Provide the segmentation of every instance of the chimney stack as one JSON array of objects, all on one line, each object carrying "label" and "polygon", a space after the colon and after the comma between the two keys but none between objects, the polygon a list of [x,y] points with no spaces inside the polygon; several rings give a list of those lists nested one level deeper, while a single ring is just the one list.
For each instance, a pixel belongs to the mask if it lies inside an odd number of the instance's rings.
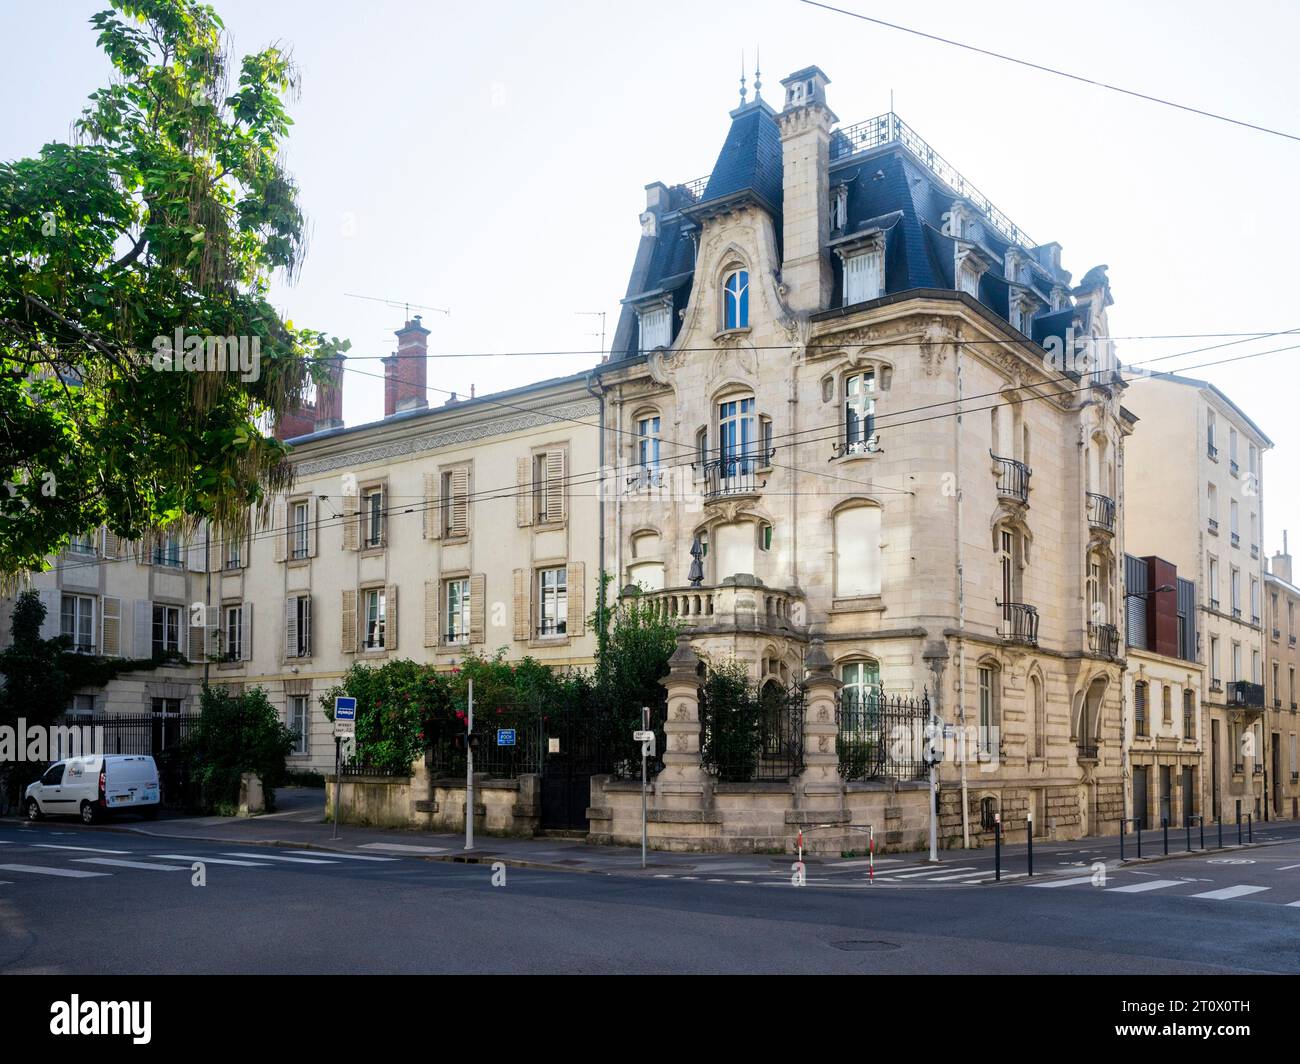
[{"label": "chimney stack", "polygon": [[318,387],[315,411],[314,431],[319,432],[343,427],[342,406],[342,378],[345,356],[339,354],[330,358],[327,369],[328,381]]},{"label": "chimney stack", "polygon": [[1271,562],[1270,571],[1273,575],[1288,583],[1294,583],[1293,579],[1292,558],[1289,552],[1286,529],[1283,533],[1283,547],[1280,552],[1276,552]]},{"label": "chimney stack", "polygon": [[787,301],[794,310],[816,312],[829,306],[834,281],[827,251],[830,229],[829,170],[830,131],[837,118],[826,103],[825,87],[830,79],[815,65],[796,72],[781,81],[786,91],[784,110],[779,115],[783,162],[783,259],[780,278],[788,290]]},{"label": "chimney stack", "polygon": [[421,325],[421,316],[417,315],[397,331],[398,349],[396,353],[384,359],[385,375],[385,418],[406,410],[427,408],[427,337],[430,332]]}]

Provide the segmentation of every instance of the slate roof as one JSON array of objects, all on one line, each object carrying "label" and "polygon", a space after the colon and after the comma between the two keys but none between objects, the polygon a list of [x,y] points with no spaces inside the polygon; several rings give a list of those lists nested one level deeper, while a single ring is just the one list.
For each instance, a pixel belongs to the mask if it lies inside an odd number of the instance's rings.
[{"label": "slate roof", "polygon": [[783,198],[783,162],[780,132],[775,113],[764,101],[755,101],[732,112],[732,123],[700,201],[701,205],[715,202],[741,194],[748,194],[756,198],[773,216],[779,232],[781,225],[781,209]]}]

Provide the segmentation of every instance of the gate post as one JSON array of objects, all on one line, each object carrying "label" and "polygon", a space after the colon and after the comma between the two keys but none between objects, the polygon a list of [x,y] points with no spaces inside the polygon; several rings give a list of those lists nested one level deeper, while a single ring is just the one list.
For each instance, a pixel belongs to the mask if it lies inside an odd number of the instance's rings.
[{"label": "gate post", "polygon": [[846,805],[844,784],[839,775],[837,697],[842,684],[833,674],[823,639],[814,636],[804,662],[806,673],[804,680],[805,702],[801,736],[803,768],[794,791],[795,809],[787,811],[786,820],[794,833],[803,828],[819,825],[845,825],[840,832],[825,830],[805,837],[805,850],[836,852],[852,847],[849,841],[851,815]]},{"label": "gate post", "polygon": [[667,714],[664,727],[665,737],[664,766],[656,779],[654,787],[656,809],[702,810],[704,806],[705,780],[700,754],[699,681],[697,670],[700,662],[685,632],[677,636],[677,648],[669,660],[669,675],[660,681],[667,691]]}]

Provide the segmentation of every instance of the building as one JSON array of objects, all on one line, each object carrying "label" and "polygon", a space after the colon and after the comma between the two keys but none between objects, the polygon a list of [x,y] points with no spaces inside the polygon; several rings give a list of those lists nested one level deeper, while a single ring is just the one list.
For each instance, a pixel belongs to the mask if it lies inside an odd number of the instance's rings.
[{"label": "building", "polygon": [[[742,96],[710,176],[682,184],[649,184],[640,240],[610,360],[598,372],[605,408],[603,451],[624,488],[605,505],[606,564],[627,594],[646,594],[687,625],[697,652],[747,661],[754,682],[779,691],[802,676],[814,640],[823,641],[843,707],[880,694],[927,697],[946,723],[968,735],[967,756],[942,767],[940,836],[949,844],[990,842],[996,816],[1022,838],[1029,813],[1038,832],[1064,838],[1116,830],[1123,812],[1120,609],[1124,443],[1131,429],[1114,352],[1103,337],[1112,296],[1104,267],[1072,285],[1056,244],[1034,244],[893,113],[842,127],[828,105],[826,74],[812,66],[784,79],[784,108]],[[780,802],[807,808],[815,793],[838,816],[884,825],[918,776],[913,765],[860,780],[794,778]],[[804,731],[825,753],[829,737]],[[699,803],[713,802],[706,780]],[[691,580],[694,544],[701,564]]]},{"label": "building", "polygon": [[1175,565],[1156,557],[1140,558],[1125,556],[1126,651],[1125,694],[1125,743],[1128,783],[1128,818],[1137,820],[1142,828],[1186,825],[1205,808],[1202,787],[1203,770],[1202,671],[1197,652],[1197,600],[1194,582],[1178,577]]},{"label": "building", "polygon": [[1300,610],[1300,588],[1295,583],[1285,530],[1282,549],[1272,557],[1265,575],[1268,637],[1265,644],[1265,670],[1268,679],[1266,725],[1270,818],[1300,819],[1300,762],[1297,758],[1298,707],[1297,668],[1300,664],[1300,652],[1297,648],[1297,614]]},{"label": "building", "polygon": [[[1194,580],[1201,592],[1196,625],[1205,677],[1203,696],[1208,715],[1207,818],[1234,822],[1238,815],[1262,818],[1264,812],[1265,734],[1262,526],[1264,490],[1262,456],[1273,444],[1260,428],[1219,389],[1205,381],[1158,372],[1133,383],[1125,401],[1141,421],[1129,443],[1126,545],[1135,556],[1158,554]],[[1195,515],[1191,520],[1170,521],[1170,514]]]}]

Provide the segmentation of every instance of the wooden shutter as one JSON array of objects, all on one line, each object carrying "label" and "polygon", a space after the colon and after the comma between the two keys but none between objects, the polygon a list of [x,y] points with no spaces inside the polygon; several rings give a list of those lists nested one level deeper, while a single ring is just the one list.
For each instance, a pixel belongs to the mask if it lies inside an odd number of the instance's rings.
[{"label": "wooden shutter", "polygon": [[252,660],[253,632],[253,603],[245,603],[240,607],[241,619],[241,660],[246,661]]},{"label": "wooden shutter", "polygon": [[516,487],[516,504],[517,526],[522,527],[530,526],[533,522],[533,492],[531,470],[533,460],[531,456],[517,458]]},{"label": "wooden shutter", "polygon": [[470,643],[485,643],[485,633],[486,579],[484,574],[472,574],[470,581],[470,630],[469,635]]},{"label": "wooden shutter", "polygon": [[463,537],[468,535],[469,505],[469,469],[461,468],[451,471],[452,504],[451,509],[451,524],[450,535],[454,537]]},{"label": "wooden shutter", "polygon": [[250,516],[248,529],[244,534],[241,544],[239,563],[239,568],[244,569],[250,565],[251,557],[251,546],[253,541],[252,526],[252,521]]},{"label": "wooden shutter", "polygon": [[297,597],[289,596],[286,601],[285,645],[284,652],[286,658],[292,658],[297,657],[297,639],[298,635],[297,616]]},{"label": "wooden shutter", "polygon": [[106,656],[121,656],[121,600],[116,597],[104,597],[102,601],[101,618],[102,631],[101,638],[101,651]]},{"label": "wooden shutter", "polygon": [[317,536],[318,504],[317,496],[313,494],[307,498],[307,537],[308,557],[315,557],[318,549]]},{"label": "wooden shutter", "polygon": [[582,636],[585,631],[585,563],[581,562],[568,563],[566,574],[567,612],[566,623],[566,634],[571,637]]},{"label": "wooden shutter", "polygon": [[[360,512],[361,500],[359,490],[355,490],[352,494],[343,496],[343,549],[356,551],[360,549]],[[355,601],[354,603],[354,619],[355,617]]]},{"label": "wooden shutter", "polygon": [[527,640],[529,636],[530,622],[529,597],[529,571],[524,569],[515,569],[513,573],[513,605],[514,639],[519,640]]},{"label": "wooden shutter", "polygon": [[61,630],[61,594],[57,588],[38,589],[38,596],[41,603],[45,606],[46,610],[40,629],[40,638],[45,639],[51,639],[57,637]]},{"label": "wooden shutter", "polygon": [[205,560],[206,546],[208,539],[208,532],[206,528],[199,528],[196,532],[186,551],[186,563],[189,570],[193,572],[205,572],[207,567]]},{"label": "wooden shutter", "polygon": [[358,594],[356,590],[343,590],[342,594],[341,613],[341,650],[345,653],[355,653],[358,649],[358,627],[357,618]]},{"label": "wooden shutter", "polygon": [[279,562],[285,562],[287,555],[288,543],[290,532],[288,525],[288,506],[286,500],[282,498],[277,498],[273,506],[272,525],[272,535],[274,546],[274,561]]},{"label": "wooden shutter", "polygon": [[105,558],[116,558],[120,556],[122,549],[122,540],[118,535],[105,528],[104,533],[104,543],[103,550]]},{"label": "wooden shutter", "polygon": [[305,601],[303,615],[304,627],[305,631],[302,641],[305,656],[311,656],[313,645],[313,616],[314,608],[312,595],[299,596]]},{"label": "wooden shutter", "polygon": [[[207,629],[205,623],[194,624],[195,618],[202,622],[206,622],[207,610],[207,603],[193,603],[189,609],[189,645],[186,656],[192,662],[201,662],[206,659],[207,649]],[[196,612],[195,606],[200,607]]]},{"label": "wooden shutter", "polygon": [[132,656],[136,658],[148,658],[152,656],[152,603],[148,601],[135,601],[134,606],[134,628],[132,648]]},{"label": "wooden shutter", "polygon": [[[435,581],[425,581],[424,590],[424,647],[435,647],[439,645],[440,635],[438,626],[439,602],[441,591],[441,582]],[[426,485],[428,476],[426,474]]]},{"label": "wooden shutter", "polygon": [[563,450],[547,451],[545,458],[545,521],[550,522],[562,522],[565,518],[565,480],[566,452]]},{"label": "wooden shutter", "polygon": [[390,584],[385,587],[385,627],[384,650],[395,650],[398,645],[398,585]]},{"label": "wooden shutter", "polygon": [[441,511],[440,488],[441,474],[435,473],[424,473],[424,497],[425,506],[423,514],[423,534],[425,539],[439,539],[441,534]]}]

